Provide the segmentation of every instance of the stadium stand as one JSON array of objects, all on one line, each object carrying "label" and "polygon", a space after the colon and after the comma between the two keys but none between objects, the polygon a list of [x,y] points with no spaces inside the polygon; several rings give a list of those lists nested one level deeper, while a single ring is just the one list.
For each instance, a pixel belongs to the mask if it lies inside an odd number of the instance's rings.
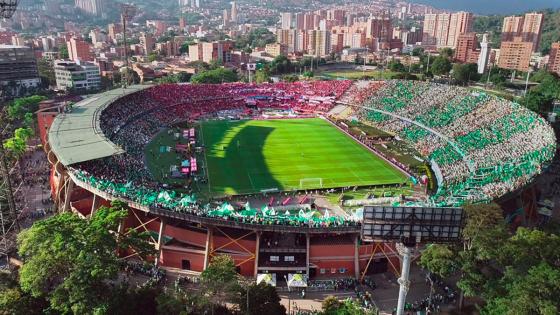
[{"label": "stadium stand", "polygon": [[177,122],[216,117],[216,113],[251,113],[273,108],[291,111],[297,115],[325,114],[338,104],[352,107],[358,119],[397,136],[423,155],[430,163],[438,181],[438,191],[424,203],[430,206],[460,206],[468,202],[487,202],[524,186],[552,160],[556,149],[554,133],[544,119],[513,102],[463,88],[424,82],[394,80],[385,82],[375,81],[319,81],[254,85],[240,83],[217,85],[166,84],[153,87],[120,98],[105,109],[101,116],[101,128],[109,139],[124,149],[126,153],[77,165],[73,168],[76,177],[98,189],[143,205],[164,208],[185,213],[236,220],[247,223],[317,226],[356,224],[354,218],[333,216],[328,218],[316,216],[312,211],[300,213],[275,213],[270,209],[254,209],[247,207],[240,216],[226,204],[215,207],[199,204],[194,196],[163,189],[154,180],[144,164],[144,148],[161,129],[170,127]]},{"label": "stadium stand", "polygon": [[466,202],[483,202],[492,200],[525,185],[536,175],[542,172],[542,165],[552,160],[556,149],[554,133],[544,119],[515,103],[496,97],[462,88],[439,84],[410,81],[388,81],[372,95],[369,86],[355,92],[355,98],[351,100],[351,104],[356,105],[356,113],[362,121],[367,121],[388,132],[394,133],[406,141],[430,160],[435,171],[441,171],[438,192],[431,198],[430,202],[437,205],[461,205]]}]

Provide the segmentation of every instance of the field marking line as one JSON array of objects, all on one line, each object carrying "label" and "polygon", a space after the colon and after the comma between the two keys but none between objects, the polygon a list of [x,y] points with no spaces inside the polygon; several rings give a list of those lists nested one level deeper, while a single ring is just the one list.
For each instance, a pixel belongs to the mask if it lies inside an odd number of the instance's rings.
[{"label": "field marking line", "polygon": [[248,171],[246,172],[250,182],[251,186],[253,189],[254,192],[256,189],[254,185],[251,177],[249,172]]},{"label": "field marking line", "polygon": [[202,143],[204,147],[204,151],[203,154],[205,162],[205,170],[207,178],[208,184],[208,193],[211,194],[211,187],[209,171],[209,166],[207,161],[206,150],[206,144],[204,138],[203,128],[203,124],[201,122],[200,127],[200,131]]},{"label": "field marking line", "polygon": [[328,119],[324,119],[328,122],[333,126],[342,132],[361,146],[365,148],[376,156],[388,163],[403,174],[407,176],[405,180],[409,180],[408,179],[413,176],[407,172],[390,160],[369,147],[360,141],[340,127],[333,122]]}]

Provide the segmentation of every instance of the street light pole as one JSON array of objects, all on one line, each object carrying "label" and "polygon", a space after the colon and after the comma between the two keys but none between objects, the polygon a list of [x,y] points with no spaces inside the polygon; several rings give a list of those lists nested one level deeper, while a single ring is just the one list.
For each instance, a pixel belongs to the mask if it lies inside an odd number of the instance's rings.
[{"label": "street light pole", "polygon": [[526,96],[528,89],[528,84],[531,71],[530,68],[527,73],[526,81],[525,86],[524,96]]}]

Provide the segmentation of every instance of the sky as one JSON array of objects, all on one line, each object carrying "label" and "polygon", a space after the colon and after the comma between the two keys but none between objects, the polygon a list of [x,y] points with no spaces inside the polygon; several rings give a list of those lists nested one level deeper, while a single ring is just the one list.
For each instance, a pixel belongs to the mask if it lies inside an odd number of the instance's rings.
[{"label": "sky", "polygon": [[412,0],[413,3],[429,4],[437,8],[455,10],[464,10],[480,14],[508,14],[519,13],[531,10],[537,10],[547,8],[560,8],[560,0]]}]

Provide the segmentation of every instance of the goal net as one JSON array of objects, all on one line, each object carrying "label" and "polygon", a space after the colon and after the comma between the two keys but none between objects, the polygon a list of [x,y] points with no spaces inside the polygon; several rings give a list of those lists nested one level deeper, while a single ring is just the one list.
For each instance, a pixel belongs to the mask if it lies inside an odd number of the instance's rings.
[{"label": "goal net", "polygon": [[301,180],[300,178],[299,188],[302,189],[309,189],[322,188],[323,186],[323,182],[322,178],[302,178]]}]

